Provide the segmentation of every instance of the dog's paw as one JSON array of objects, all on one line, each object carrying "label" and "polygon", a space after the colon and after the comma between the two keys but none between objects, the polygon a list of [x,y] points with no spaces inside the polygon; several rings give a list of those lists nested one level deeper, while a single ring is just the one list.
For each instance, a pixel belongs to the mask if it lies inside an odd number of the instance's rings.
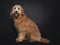
[{"label": "dog's paw", "polygon": [[21,42],[24,41],[18,38],[16,38],[16,42]]}]

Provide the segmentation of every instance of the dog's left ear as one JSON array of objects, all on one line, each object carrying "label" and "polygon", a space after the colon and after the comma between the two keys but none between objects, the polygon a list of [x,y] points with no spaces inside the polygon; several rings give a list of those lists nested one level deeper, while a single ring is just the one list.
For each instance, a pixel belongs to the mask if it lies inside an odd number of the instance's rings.
[{"label": "dog's left ear", "polygon": [[21,6],[21,15],[26,15],[23,8]]}]

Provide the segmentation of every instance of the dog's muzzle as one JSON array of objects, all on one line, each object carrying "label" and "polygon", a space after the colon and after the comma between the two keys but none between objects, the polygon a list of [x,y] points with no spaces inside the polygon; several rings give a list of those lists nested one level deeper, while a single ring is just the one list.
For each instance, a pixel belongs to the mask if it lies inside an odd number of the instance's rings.
[{"label": "dog's muzzle", "polygon": [[19,13],[16,11],[11,15],[15,18],[19,17]]}]

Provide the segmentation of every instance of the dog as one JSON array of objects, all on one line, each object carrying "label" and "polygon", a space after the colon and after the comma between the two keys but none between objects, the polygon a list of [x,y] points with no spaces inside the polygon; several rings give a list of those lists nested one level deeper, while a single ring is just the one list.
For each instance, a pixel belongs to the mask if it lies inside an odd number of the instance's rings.
[{"label": "dog", "polygon": [[17,4],[12,7],[10,15],[12,16],[14,21],[14,25],[18,32],[18,37],[16,38],[16,42],[22,42],[22,41],[27,39],[31,42],[37,42],[50,43],[50,41],[48,39],[44,38],[42,38],[41,34],[38,27],[36,23],[26,15],[22,6]]}]

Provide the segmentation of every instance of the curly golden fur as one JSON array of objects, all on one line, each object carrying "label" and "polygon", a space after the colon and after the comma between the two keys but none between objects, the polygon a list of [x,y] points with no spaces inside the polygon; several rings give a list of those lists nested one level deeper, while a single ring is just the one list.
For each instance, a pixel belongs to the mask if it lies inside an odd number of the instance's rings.
[{"label": "curly golden fur", "polygon": [[39,31],[38,27],[34,21],[27,17],[27,16],[24,11],[24,10],[21,5],[17,5],[17,4],[13,6],[10,14],[12,16],[14,21],[14,25],[18,32],[18,37],[16,38],[16,42],[21,42],[26,39],[29,39],[31,43],[32,42],[36,42],[36,41],[40,42],[49,43],[50,41],[48,39],[44,38],[41,37],[41,33]]}]

